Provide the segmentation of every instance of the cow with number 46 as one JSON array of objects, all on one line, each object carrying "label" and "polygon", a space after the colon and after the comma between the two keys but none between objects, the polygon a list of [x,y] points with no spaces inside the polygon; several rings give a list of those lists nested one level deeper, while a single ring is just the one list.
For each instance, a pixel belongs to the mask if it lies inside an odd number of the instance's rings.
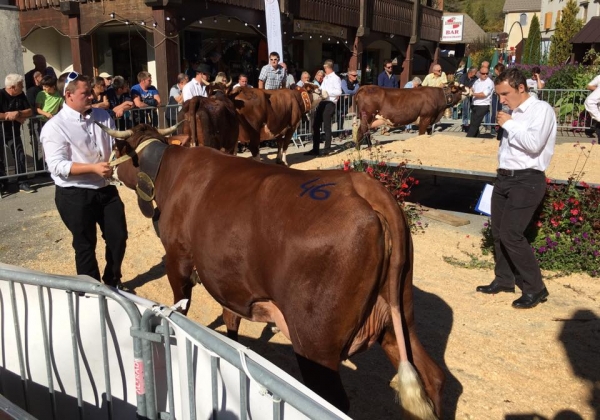
[{"label": "cow with number 46", "polygon": [[413,310],[413,245],[405,214],[382,184],[365,173],[336,170],[301,171],[277,165],[269,165],[225,154],[208,147],[188,148],[169,146],[166,139],[150,126],[140,126],[128,132],[109,131],[116,139],[117,155],[124,157],[118,168],[119,180],[138,192],[140,209],[148,217],[161,213],[158,222],[161,240],[166,252],[165,265],[175,302],[191,298],[196,276],[210,294],[224,309],[223,315],[229,337],[236,339],[241,319],[274,323],[291,342],[305,385],[342,410],[349,410],[349,401],[342,384],[339,372],[341,361],[378,343],[399,372],[398,391],[405,419],[433,419],[440,415],[444,373],[426,352],[417,336]]}]

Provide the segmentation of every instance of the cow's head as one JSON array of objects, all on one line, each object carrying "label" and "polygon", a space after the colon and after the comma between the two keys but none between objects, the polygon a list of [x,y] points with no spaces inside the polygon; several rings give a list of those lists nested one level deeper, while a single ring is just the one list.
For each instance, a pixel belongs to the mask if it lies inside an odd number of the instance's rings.
[{"label": "cow's head", "polygon": [[459,82],[454,82],[451,87],[451,91],[454,93],[460,93],[461,97],[461,101],[468,97],[472,96],[472,89],[462,84],[457,83]]},{"label": "cow's head", "polygon": [[321,101],[327,99],[329,96],[327,92],[316,85],[311,83],[304,83],[304,85],[298,89],[302,92],[302,91],[306,92],[310,101],[310,109],[312,110],[316,109]]},{"label": "cow's head", "polygon": [[225,81],[217,81],[210,83],[205,82],[206,88],[207,97],[210,97],[219,92],[221,92],[226,95],[230,95],[228,94],[231,93],[232,85],[232,79],[228,81],[224,80]]},{"label": "cow's head", "polygon": [[[101,128],[115,139],[114,153],[115,159],[109,163],[117,169],[116,173],[118,180],[122,182],[129,188],[136,190],[138,197],[138,204],[143,214],[147,217],[152,217],[154,213],[154,207],[152,203],[154,196],[154,184],[162,156],[162,152],[156,150],[144,156],[144,164],[140,166],[140,154],[144,149],[151,150],[151,143],[169,144],[166,137],[177,130],[178,124],[164,129],[158,129],[146,124],[140,124],[129,130],[120,131],[111,129],[96,121]],[[163,145],[161,150],[165,150]]]}]

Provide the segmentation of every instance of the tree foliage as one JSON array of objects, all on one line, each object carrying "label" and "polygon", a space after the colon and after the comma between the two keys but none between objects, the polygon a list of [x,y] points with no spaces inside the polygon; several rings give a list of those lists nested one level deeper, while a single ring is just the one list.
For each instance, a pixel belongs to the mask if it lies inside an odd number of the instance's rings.
[{"label": "tree foliage", "polygon": [[522,62],[524,64],[540,64],[541,60],[541,37],[540,24],[537,15],[534,15],[530,23],[529,32],[524,46]]},{"label": "tree foliage", "polygon": [[572,45],[570,41],[575,34],[582,28],[583,22],[577,18],[578,8],[577,4],[575,0],[569,0],[564,8],[563,7],[561,18],[556,24],[556,29],[554,34],[551,39],[549,62],[550,65],[557,65],[566,62],[570,57],[572,50]]},{"label": "tree foliage", "polygon": [[484,3],[481,3],[478,8],[477,11],[475,18],[476,23],[482,28],[483,28],[487,25],[488,21],[485,8]]},{"label": "tree foliage", "polygon": [[460,0],[445,0],[444,3],[444,10],[448,12],[460,12],[462,7]]},{"label": "tree foliage", "polygon": [[465,5],[464,12],[466,14],[473,18],[473,15],[474,17],[472,0],[467,0]]}]

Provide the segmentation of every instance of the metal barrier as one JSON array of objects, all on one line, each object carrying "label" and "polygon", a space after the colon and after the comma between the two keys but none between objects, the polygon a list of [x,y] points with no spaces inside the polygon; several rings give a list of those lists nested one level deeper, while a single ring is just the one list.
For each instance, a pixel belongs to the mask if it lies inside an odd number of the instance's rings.
[{"label": "metal barrier", "polygon": [[45,172],[46,168],[43,156],[43,152],[39,137],[43,121],[41,117],[33,117],[27,119],[23,124],[7,121],[0,122],[0,181],[8,180],[16,178]]},{"label": "metal barrier", "polygon": [[[1,122],[0,140],[3,146],[0,152],[0,181],[29,176],[47,171],[43,157],[43,152],[39,139],[39,134],[44,121],[39,117],[33,117],[18,127],[7,121]],[[585,110],[584,102],[589,92],[585,90],[542,89],[536,92],[537,96],[551,105],[555,111],[557,119],[557,127],[562,135],[593,135],[591,115]],[[126,112],[121,118],[115,118],[117,129],[128,129],[139,123],[146,123],[158,127],[167,127],[173,125],[176,121],[180,105],[169,105],[158,107],[136,108]],[[356,116],[356,106],[353,95],[341,95],[336,105],[336,110],[332,124],[332,132],[342,138],[351,136],[353,122]],[[470,121],[470,98],[450,108],[438,124],[455,126],[468,125]],[[312,139],[312,122],[314,118],[314,111],[304,116],[297,130],[293,136],[293,141],[297,148]],[[499,108],[497,96],[494,92],[490,109],[481,126],[492,130],[496,124],[495,117]]]},{"label": "metal barrier", "polygon": [[[563,134],[576,134],[591,133],[592,125],[592,120],[590,114],[585,110],[584,103],[587,96],[590,92],[586,90],[543,89],[531,93],[538,97],[538,99],[548,102],[554,108],[557,121],[557,129]],[[469,125],[470,121],[470,99],[467,99],[452,108],[448,115],[444,116],[440,122],[441,124],[462,125]],[[492,129],[496,124],[495,117],[497,113],[501,108],[498,96],[494,92],[492,98],[492,102],[489,107],[489,111],[481,125]]]},{"label": "metal barrier", "polygon": [[192,321],[170,308],[111,288],[87,277],[52,275],[0,264],[0,394],[30,414],[26,416],[16,408],[0,408],[0,418],[5,412],[16,419],[124,419],[137,417],[143,419],[216,419],[220,418],[263,419],[349,419],[297,381],[252,351]]}]

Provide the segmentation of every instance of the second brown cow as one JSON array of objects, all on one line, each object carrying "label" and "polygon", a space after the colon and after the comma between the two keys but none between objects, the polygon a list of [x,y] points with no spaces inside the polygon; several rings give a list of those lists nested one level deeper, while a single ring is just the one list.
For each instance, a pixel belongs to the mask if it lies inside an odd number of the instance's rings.
[{"label": "second brown cow", "polygon": [[229,96],[233,101],[238,113],[240,126],[239,137],[239,142],[248,144],[253,158],[259,159],[259,149],[261,141],[276,140],[278,145],[277,163],[286,164],[286,152],[292,136],[302,120],[302,116],[311,110],[316,108],[322,99],[326,99],[328,94],[315,85],[307,83],[301,88],[291,89],[267,90],[244,87],[234,89]]}]

